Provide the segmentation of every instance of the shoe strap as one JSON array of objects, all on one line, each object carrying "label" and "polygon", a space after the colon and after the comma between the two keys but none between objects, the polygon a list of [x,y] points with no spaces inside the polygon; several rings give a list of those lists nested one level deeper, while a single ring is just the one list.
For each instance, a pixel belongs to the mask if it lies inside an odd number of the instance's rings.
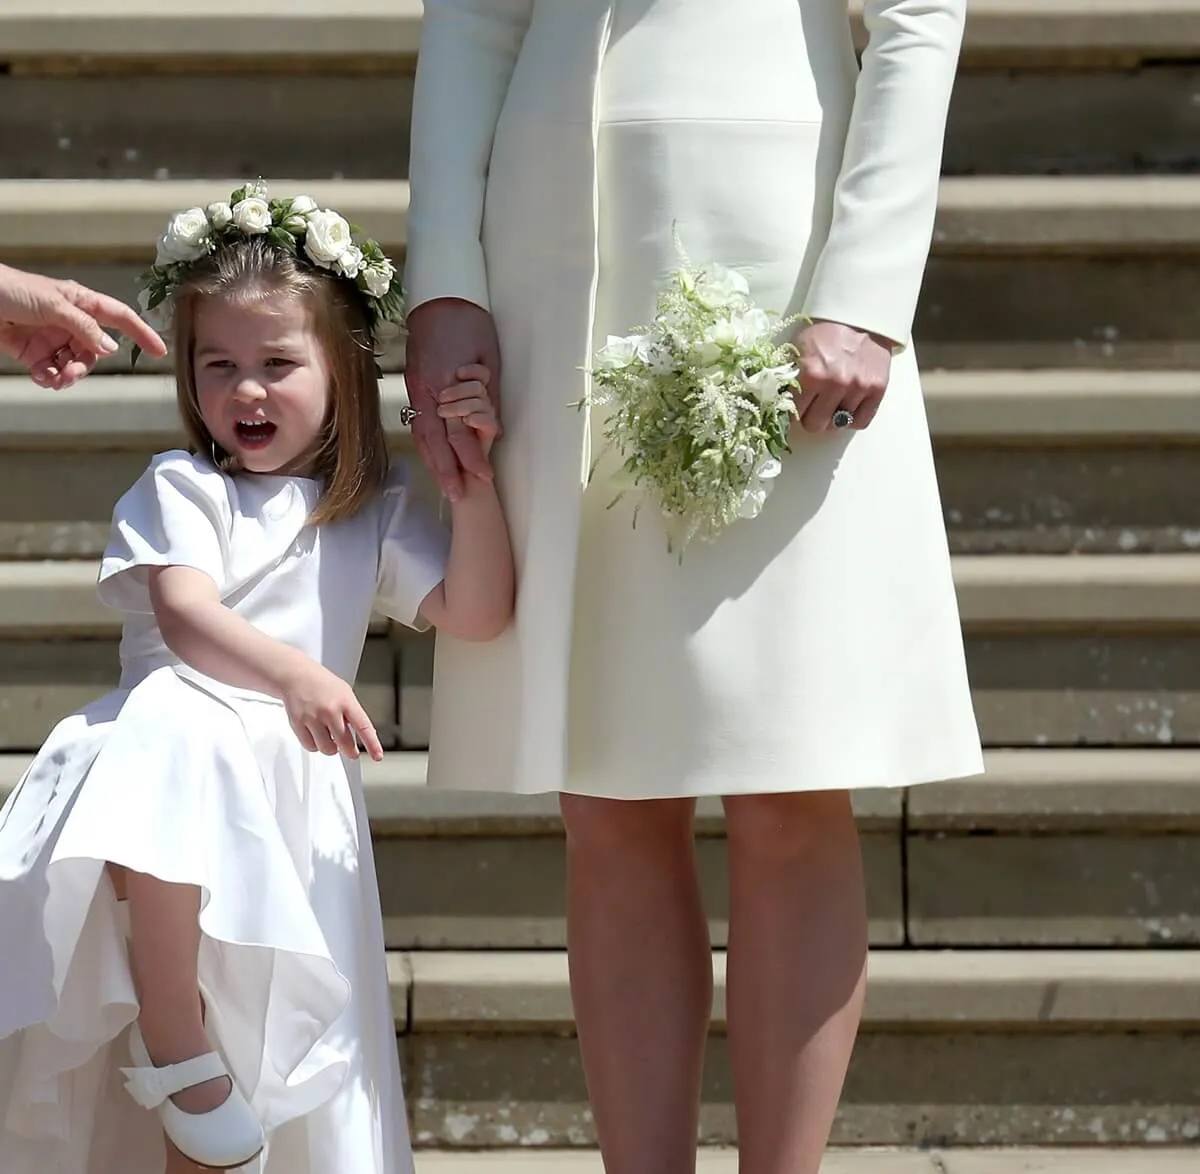
[{"label": "shoe strap", "polygon": [[129,1093],[137,1103],[148,1109],[155,1109],[172,1096],[188,1088],[216,1079],[230,1076],[218,1053],[211,1052],[173,1065],[162,1067],[133,1067],[121,1069]]}]

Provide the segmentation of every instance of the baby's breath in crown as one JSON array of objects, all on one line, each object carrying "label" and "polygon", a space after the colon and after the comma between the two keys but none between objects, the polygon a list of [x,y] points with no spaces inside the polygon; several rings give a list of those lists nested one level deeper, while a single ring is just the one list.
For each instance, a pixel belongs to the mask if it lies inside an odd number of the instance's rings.
[{"label": "baby's breath in crown", "polygon": [[139,302],[143,317],[160,332],[169,326],[168,305],[193,263],[228,242],[260,236],[290,254],[354,282],[365,295],[371,312],[373,333],[377,339],[393,331],[403,322],[403,294],[396,268],[379,245],[333,210],[320,208],[314,199],[305,195],[282,199],[268,199],[266,184],[261,181],[245,185],[231,194],[229,200],[174,213],[158,243],[156,263],[141,275]]}]

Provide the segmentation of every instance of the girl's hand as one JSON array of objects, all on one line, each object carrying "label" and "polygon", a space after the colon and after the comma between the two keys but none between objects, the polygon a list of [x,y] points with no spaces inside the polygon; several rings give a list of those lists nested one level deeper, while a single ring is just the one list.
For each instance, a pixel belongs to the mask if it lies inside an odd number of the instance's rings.
[{"label": "girl's hand", "polygon": [[341,753],[352,759],[359,758],[358,740],[362,742],[373,761],[382,761],[383,750],[374,726],[359,702],[351,686],[340,677],[315,662],[309,662],[297,671],[285,686],[282,698],[292,726],[304,749],[332,756]]},{"label": "girl's hand", "polygon": [[865,429],[876,415],[889,382],[892,350],[887,341],[853,327],[834,322],[818,321],[802,327],[793,341],[800,354],[799,388],[795,393],[799,425],[808,432],[821,433],[834,428],[833,416],[840,408],[851,413],[854,421],[848,426],[857,430]]},{"label": "girl's hand", "polygon": [[459,368],[456,374],[459,382],[438,393],[438,416],[445,420],[459,420],[475,433],[485,456],[489,454],[492,446],[500,431],[500,423],[488,389],[492,374],[485,366],[472,364]]}]

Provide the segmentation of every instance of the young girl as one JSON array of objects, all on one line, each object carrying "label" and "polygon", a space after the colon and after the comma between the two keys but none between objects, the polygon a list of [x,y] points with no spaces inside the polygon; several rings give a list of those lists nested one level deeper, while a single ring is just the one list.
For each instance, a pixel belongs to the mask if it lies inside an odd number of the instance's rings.
[{"label": "young girl", "polygon": [[[394,270],[374,242],[353,242],[346,221],[306,199],[268,202],[260,189],[242,189],[229,204],[179,214],[163,239],[143,305],[170,317],[180,409],[195,452],[163,452],[118,503],[100,573],[101,599],[125,613],[120,688],[57,726],[0,816],[0,1152],[4,1174],[171,1174],[247,1165],[266,1174],[406,1174],[411,1165],[369,832],[359,780],[359,742],[378,760],[380,740],[351,688],[373,608],[414,627],[434,625],[465,639],[489,640],[510,622],[514,576],[505,524],[491,480],[475,478],[453,508],[450,534],[411,495],[402,467],[388,468],[373,346],[382,323],[400,314]],[[470,368],[442,395],[438,415],[464,421],[489,449],[498,429],[483,368]]]}]

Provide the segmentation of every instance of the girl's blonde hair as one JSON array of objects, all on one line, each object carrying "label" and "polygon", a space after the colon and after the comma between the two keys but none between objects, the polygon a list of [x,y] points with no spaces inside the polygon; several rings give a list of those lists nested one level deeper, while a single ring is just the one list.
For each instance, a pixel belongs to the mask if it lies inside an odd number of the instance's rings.
[{"label": "girl's blonde hair", "polygon": [[257,237],[223,246],[190,266],[173,299],[173,350],[178,403],[185,429],[195,453],[229,472],[234,466],[233,458],[216,444],[200,413],[193,365],[196,309],[203,298],[218,298],[249,302],[280,295],[301,301],[311,313],[314,331],[329,371],[329,410],[314,453],[313,473],[324,481],[323,492],[311,520],[315,525],[351,517],[384,485],[389,462],[381,414],[379,379],[368,309],[363,294],[350,282],[301,264],[287,252]]}]

